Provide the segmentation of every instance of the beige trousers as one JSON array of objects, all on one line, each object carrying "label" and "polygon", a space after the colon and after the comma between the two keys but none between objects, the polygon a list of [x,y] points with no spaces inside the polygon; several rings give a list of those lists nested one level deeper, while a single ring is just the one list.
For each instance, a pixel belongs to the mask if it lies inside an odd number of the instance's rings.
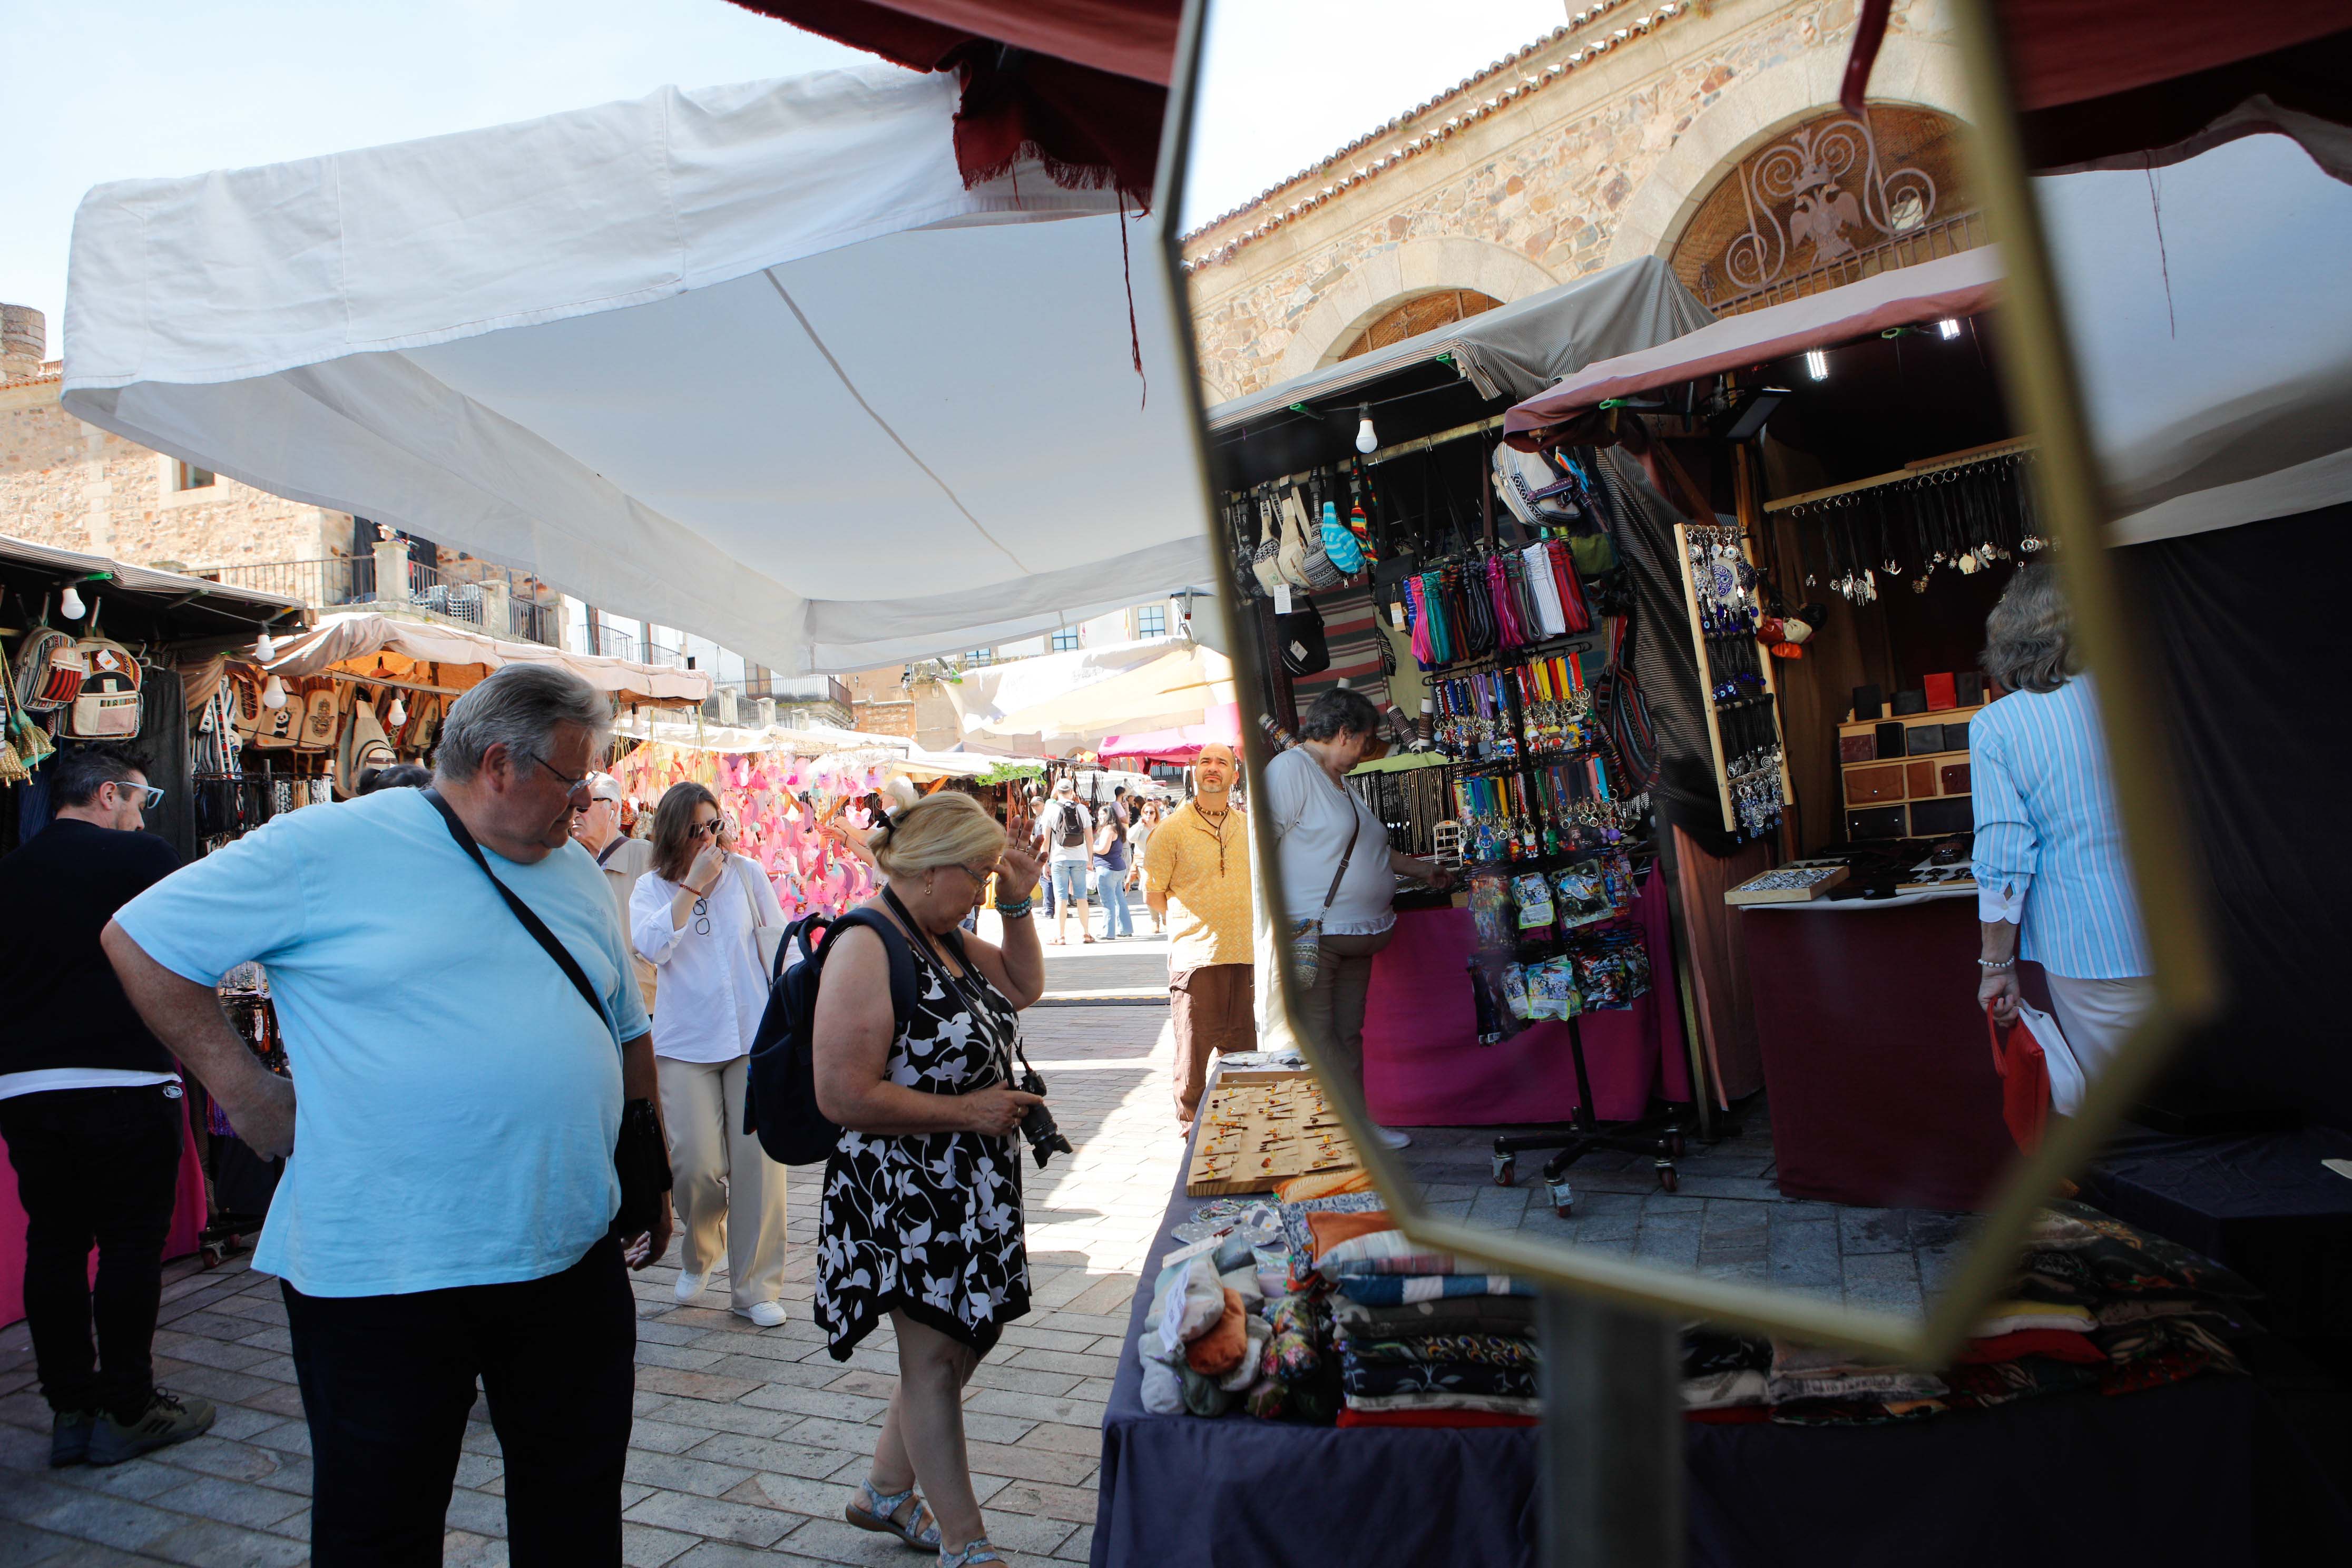
[{"label": "beige trousers", "polygon": [[673,1198],[681,1246],[681,1268],[707,1276],[717,1262],[724,1235],[732,1308],[739,1312],[779,1297],[783,1271],[786,1229],[786,1168],[765,1156],[757,1138],[741,1131],[749,1057],[722,1063],[699,1063],[656,1058],[674,1180]]}]

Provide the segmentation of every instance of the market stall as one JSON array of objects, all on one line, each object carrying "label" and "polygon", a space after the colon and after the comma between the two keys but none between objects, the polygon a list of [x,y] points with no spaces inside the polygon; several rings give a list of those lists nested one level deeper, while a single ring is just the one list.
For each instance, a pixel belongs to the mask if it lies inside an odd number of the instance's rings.
[{"label": "market stall", "polygon": [[[299,601],[0,536],[0,854],[45,828],[51,817],[48,786],[57,749],[89,741],[121,741],[142,757],[149,782],[164,792],[147,826],[185,858],[200,852],[200,822],[194,797],[205,751],[204,682],[226,648],[240,646],[263,628],[297,629],[308,618]],[[196,1252],[217,1212],[214,1200],[222,1152],[208,1133],[203,1110],[191,1100],[192,1121],[182,1160],[178,1202],[164,1247],[167,1258]],[[0,1151],[0,1325],[20,1319],[26,1224],[12,1169]]]}]

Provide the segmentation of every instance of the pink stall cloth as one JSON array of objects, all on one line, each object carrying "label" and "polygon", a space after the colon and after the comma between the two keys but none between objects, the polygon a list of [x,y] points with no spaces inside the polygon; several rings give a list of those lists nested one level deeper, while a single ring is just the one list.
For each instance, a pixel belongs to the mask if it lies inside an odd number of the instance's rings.
[{"label": "pink stall cloth", "polygon": [[[12,1324],[24,1318],[23,1295],[27,1220],[20,1202],[15,1168],[5,1157],[5,1141],[0,1141],[0,1328]],[[201,1233],[207,1219],[207,1199],[202,1165],[187,1127],[186,1101],[183,1100],[184,1138],[173,1217],[163,1254],[166,1260],[195,1253],[201,1246]],[[94,1280],[98,1258],[93,1248],[90,1268]]]},{"label": "pink stall cloth", "polygon": [[[1394,939],[1375,961],[1363,1038],[1367,1096],[1371,1115],[1383,1124],[1402,1127],[1535,1124],[1570,1121],[1578,1098],[1565,1022],[1535,1023],[1496,1047],[1479,1047],[1465,963],[1475,946],[1473,916],[1465,908],[1400,912]],[[1653,1096],[1682,1102],[1693,1097],[1674,981],[1664,892],[1655,873],[1646,878],[1635,903],[1653,963],[1653,989],[1630,1008],[1590,1013],[1579,1019],[1599,1120],[1630,1121],[1645,1114]]]}]

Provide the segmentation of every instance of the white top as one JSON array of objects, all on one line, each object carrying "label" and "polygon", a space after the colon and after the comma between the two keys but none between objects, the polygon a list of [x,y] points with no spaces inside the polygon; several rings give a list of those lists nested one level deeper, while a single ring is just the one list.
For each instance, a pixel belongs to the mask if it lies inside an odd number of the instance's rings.
[{"label": "white top", "polygon": [[1392,927],[1394,879],[1390,866],[1387,828],[1366,802],[1333,781],[1305,748],[1295,748],[1276,757],[1265,771],[1266,804],[1276,828],[1287,919],[1294,922],[1317,917],[1348,844],[1351,820],[1361,824],[1345,877],[1323,922],[1323,931],[1333,935],[1376,934]]},{"label": "white top", "polygon": [[782,912],[768,878],[746,856],[730,857],[728,874],[690,911],[684,926],[674,926],[672,906],[682,887],[648,869],[638,880],[631,898],[629,931],[635,951],[656,965],[659,1005],[653,1044],[656,1056],[698,1063],[727,1062],[747,1053],[768,999],[768,983],[753,931],[758,924],[784,925]]},{"label": "white top", "polygon": [[[1093,815],[1084,804],[1076,801],[1056,801],[1049,804],[1040,815],[1039,820],[1051,861],[1090,863],[1094,819]],[[1076,846],[1066,846],[1060,843],[1065,811],[1076,811],[1082,826],[1080,840]]]}]

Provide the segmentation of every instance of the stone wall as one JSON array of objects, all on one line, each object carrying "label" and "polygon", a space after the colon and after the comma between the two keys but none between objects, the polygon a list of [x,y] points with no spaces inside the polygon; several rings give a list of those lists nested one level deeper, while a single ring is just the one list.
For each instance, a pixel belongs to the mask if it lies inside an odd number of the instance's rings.
[{"label": "stone wall", "polygon": [[[1474,289],[1507,302],[1640,255],[1666,253],[1691,212],[1739,155],[1770,135],[1833,103],[1857,8],[1853,0],[1725,0],[1692,5],[1633,0],[1602,13],[1188,237],[1185,246],[1204,377],[1213,402],[1258,390],[1328,363],[1370,321],[1417,292]],[[1898,0],[1871,98],[1963,113],[1957,59],[1940,0]]]},{"label": "stone wall", "polygon": [[348,551],[352,526],[349,516],[288,500],[221,476],[212,486],[175,492],[171,459],[81,422],[58,406],[58,382],[52,374],[0,386],[0,533],[141,564],[173,563],[185,567],[314,560]]}]

